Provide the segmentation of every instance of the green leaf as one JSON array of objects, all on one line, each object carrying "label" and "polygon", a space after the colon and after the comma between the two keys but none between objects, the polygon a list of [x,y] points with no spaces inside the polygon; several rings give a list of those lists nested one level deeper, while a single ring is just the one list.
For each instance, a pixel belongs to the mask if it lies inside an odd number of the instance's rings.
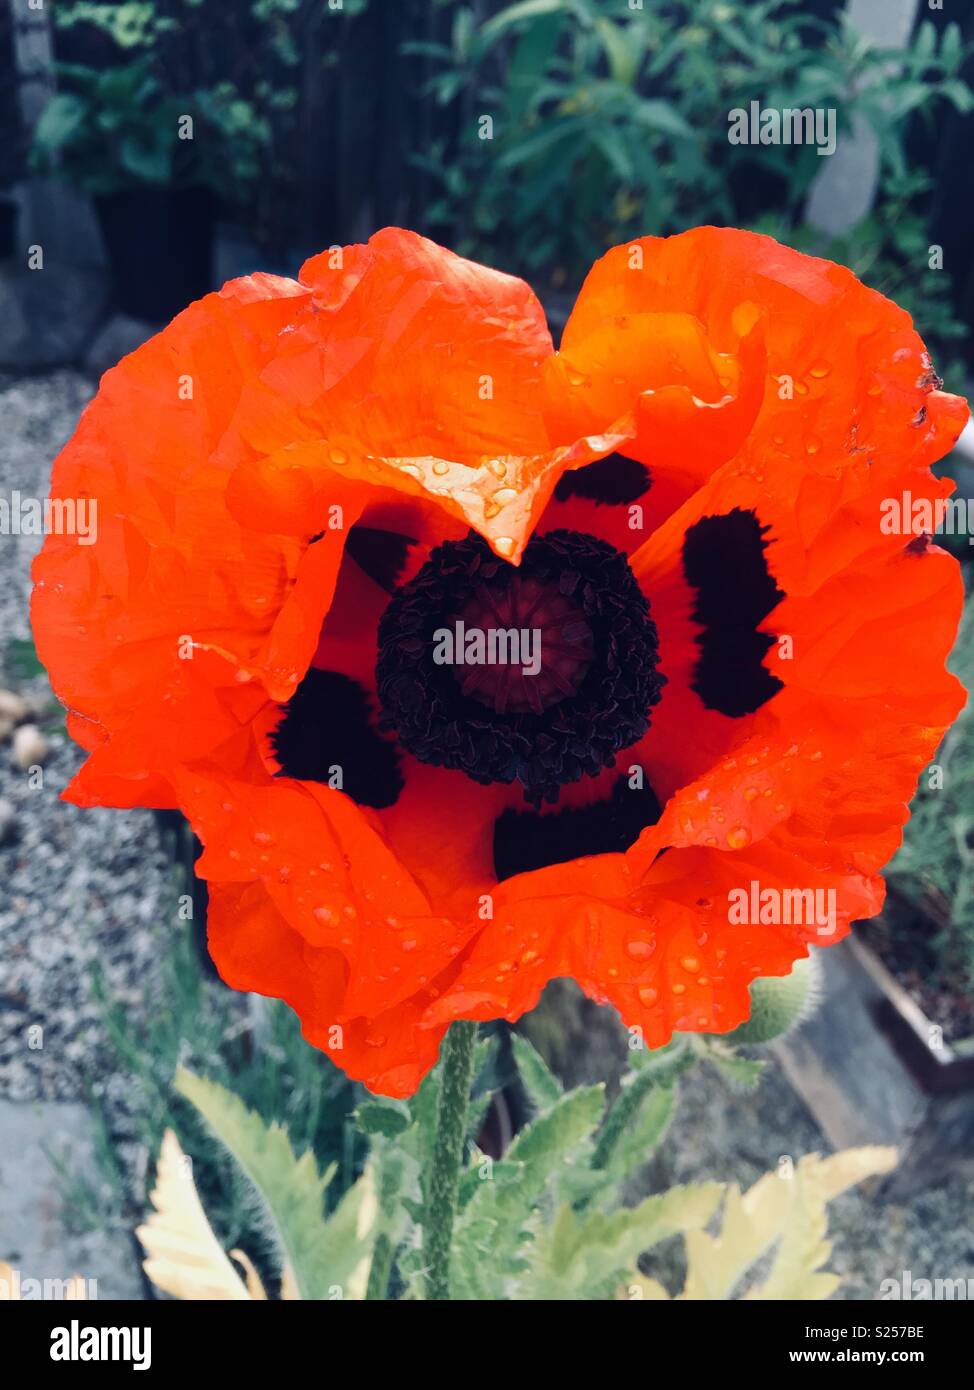
[{"label": "green leaf", "polygon": [[169,182],[172,168],[171,144],[161,141],[155,142],[141,140],[133,136],[121,140],[119,152],[120,162],[125,169],[139,180],[151,184],[165,184]]},{"label": "green leaf", "polygon": [[356,1112],[358,1122],[363,1131],[369,1135],[380,1135],[387,1138],[394,1138],[408,1128],[412,1122],[412,1117],[408,1106],[403,1102],[392,1099],[366,1101],[359,1105]]},{"label": "green leaf", "polygon": [[332,1298],[366,1267],[371,1245],[375,1201],[370,1178],[363,1178],[350,1188],[327,1221],[324,1214],[324,1195],[334,1169],[321,1176],[311,1150],[295,1157],[286,1129],[278,1123],[269,1125],[228,1090],[181,1067],[174,1078],[175,1089],[194,1105],[249,1180],[265,1208],[281,1255],[281,1266],[290,1266],[301,1299],[320,1301]]},{"label": "green leaf", "polygon": [[535,1300],[601,1299],[626,1275],[642,1252],[666,1238],[703,1227],[716,1211],[723,1189],[719,1183],[705,1183],[693,1186],[677,1187],[650,1197],[634,1208],[624,1208],[608,1214],[597,1210],[580,1216],[568,1203],[560,1209],[553,1224],[543,1230],[531,1252],[530,1268],[520,1285],[520,1297]]},{"label": "green leaf", "polygon": [[478,1157],[472,1165],[461,1174],[459,1190],[458,1203],[462,1210],[486,1181],[502,1186],[520,1182],[524,1173],[524,1164],[510,1162],[506,1160],[491,1161],[485,1176],[483,1169],[484,1158]]},{"label": "green leaf", "polygon": [[594,1131],[604,1110],[604,1085],[599,1085],[575,1089],[563,1096],[517,1135],[505,1155],[506,1161],[523,1163],[532,1173],[546,1175]]},{"label": "green leaf", "polygon": [[72,140],[84,127],[88,112],[87,104],[79,97],[70,93],[56,93],[48,102],[41,114],[34,131],[34,143],[37,150],[49,154],[55,153]]},{"label": "green leaf", "polygon": [[729,1053],[712,1050],[708,1058],[713,1062],[724,1077],[735,1087],[745,1090],[754,1090],[760,1082],[766,1064],[759,1060],[745,1058]]},{"label": "green leaf", "polygon": [[693,138],[694,131],[675,106],[662,100],[647,100],[639,103],[633,110],[633,118],[636,123],[678,138]]},{"label": "green leaf", "polygon": [[673,1088],[657,1085],[651,1072],[630,1073],[609,1113],[599,1137],[593,1157],[593,1167],[610,1171],[614,1175],[623,1176],[648,1159],[662,1138],[672,1116],[674,1097]]},{"label": "green leaf", "polygon": [[519,2],[509,6],[483,24],[480,31],[482,39],[488,42],[493,42],[500,38],[506,30],[520,22],[558,13],[566,10],[565,0],[519,0]]},{"label": "green leaf", "polygon": [[644,27],[632,23],[623,25],[605,16],[598,16],[595,21],[595,28],[604,48],[612,79],[625,86],[631,87],[639,70],[649,38],[648,32]]},{"label": "green leaf", "polygon": [[544,1111],[563,1095],[563,1086],[528,1039],[518,1033],[512,1033],[511,1040],[517,1072],[529,1100],[535,1111]]}]

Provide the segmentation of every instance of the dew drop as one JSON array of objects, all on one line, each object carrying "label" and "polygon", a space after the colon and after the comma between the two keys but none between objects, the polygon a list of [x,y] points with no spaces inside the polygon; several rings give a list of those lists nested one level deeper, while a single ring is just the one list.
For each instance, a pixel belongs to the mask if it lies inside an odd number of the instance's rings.
[{"label": "dew drop", "polygon": [[656,948],[656,944],[655,940],[637,940],[639,939],[628,942],[625,948],[627,955],[634,960],[645,960],[652,956]]},{"label": "dew drop", "polygon": [[656,1002],[658,998],[658,990],[650,986],[645,986],[638,989],[638,996],[641,1002],[645,1005],[650,1006]]},{"label": "dew drop", "polygon": [[436,460],[432,466],[432,472],[438,476],[443,476],[449,472],[449,464],[443,460]]},{"label": "dew drop", "polygon": [[338,466],[342,466],[348,462],[348,453],[339,448],[332,448],[329,452],[330,461]]},{"label": "dew drop", "polygon": [[745,848],[751,842],[751,836],[750,832],[746,827],[738,826],[728,832],[726,837],[728,845],[733,849],[737,850]]},{"label": "dew drop", "polygon": [[493,542],[493,547],[496,552],[503,557],[508,557],[513,553],[515,546],[514,540],[509,537],[498,537]]}]

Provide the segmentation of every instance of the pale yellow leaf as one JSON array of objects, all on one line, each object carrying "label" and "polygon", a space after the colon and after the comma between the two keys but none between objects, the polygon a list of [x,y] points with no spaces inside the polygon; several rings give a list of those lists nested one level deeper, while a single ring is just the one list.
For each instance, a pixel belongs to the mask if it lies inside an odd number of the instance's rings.
[{"label": "pale yellow leaf", "polygon": [[728,1186],[720,1232],[715,1237],[702,1230],[687,1233],[687,1278],[680,1298],[687,1300],[722,1300],[730,1298],[735,1286],[750,1266],[779,1238],[794,1196],[792,1185],[773,1172],[763,1176],[742,1196],[737,1185]]},{"label": "pale yellow leaf", "polygon": [[687,1276],[680,1300],[724,1300],[733,1297],[735,1288],[761,1257],[776,1246],[770,1273],[763,1284],[747,1293],[747,1299],[825,1299],[839,1284],[838,1277],[821,1269],[829,1256],[827,1203],[837,1195],[866,1178],[890,1170],[896,1163],[896,1151],[888,1148],[860,1148],[822,1158],[816,1154],[804,1156],[789,1176],[774,1172],[763,1175],[743,1196],[735,1184],[727,1188],[720,1229],[715,1236],[702,1229],[686,1233]]},{"label": "pale yellow leaf", "polygon": [[231,1258],[243,1267],[247,1291],[253,1301],[267,1301],[267,1295],[258,1273],[249,1257],[238,1247],[229,1252]]},{"label": "pale yellow leaf", "polygon": [[795,1188],[794,1200],[769,1274],[763,1285],[749,1294],[750,1298],[762,1300],[802,1300],[827,1298],[838,1285],[838,1278],[821,1268],[831,1253],[831,1243],[826,1239],[828,1226],[827,1202],[863,1179],[889,1171],[895,1165],[897,1156],[895,1148],[864,1147],[840,1152],[823,1159],[815,1153],[801,1159],[790,1182]]},{"label": "pale yellow leaf", "polygon": [[191,1173],[191,1167],[174,1133],[168,1129],[163,1138],[157,1170],[155,1187],[150,1197],[155,1211],[136,1232],[148,1256],[143,1266],[148,1277],[158,1288],[181,1299],[248,1301],[252,1296],[214,1235],[198,1197]]},{"label": "pale yellow leaf", "polygon": [[[371,1163],[365,1169],[357,1185],[362,1191],[361,1201],[358,1209],[356,1223],[356,1234],[359,1240],[365,1240],[371,1233],[379,1214],[379,1206],[374,1173]],[[347,1289],[347,1298],[354,1300],[365,1300],[372,1257],[371,1241],[368,1251],[349,1277]]]}]

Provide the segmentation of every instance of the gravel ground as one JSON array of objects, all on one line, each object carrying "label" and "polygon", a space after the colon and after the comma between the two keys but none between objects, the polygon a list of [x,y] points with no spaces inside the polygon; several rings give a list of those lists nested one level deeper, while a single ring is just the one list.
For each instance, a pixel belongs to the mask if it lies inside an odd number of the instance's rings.
[{"label": "gravel ground", "polygon": [[[151,812],[82,811],[57,799],[81,761],[81,753],[65,735],[61,716],[42,678],[23,689],[47,731],[52,751],[43,769],[43,787],[32,789],[24,772],[12,764],[7,744],[0,751],[0,795],[14,807],[14,830],[0,852],[0,1099],[76,1099],[82,1092],[82,1078],[96,1079],[108,1063],[100,1047],[97,1013],[89,997],[90,968],[97,959],[113,992],[135,1004],[154,957],[150,927],[174,893],[172,871]],[[92,389],[87,378],[70,371],[47,376],[0,382],[0,495],[46,496],[51,460],[69,435]],[[28,637],[29,565],[39,537],[0,535],[0,653],[12,639]],[[44,1034],[28,1032],[36,1024]]]},{"label": "gravel ground", "polygon": [[[83,1078],[96,1081],[114,1103],[124,1130],[126,1078],[110,1076],[111,1062],[89,994],[90,967],[97,959],[113,992],[137,1007],[150,980],[157,953],[152,929],[171,908],[174,872],[150,812],[78,811],[57,798],[79,763],[80,754],[62,733],[53,732],[42,790],[28,790],[25,775],[11,765],[6,749],[0,751],[0,792],[15,808],[15,836],[0,851],[0,1100],[77,1099],[83,1094]],[[685,1181],[701,1177],[732,1179],[746,1186],[780,1158],[829,1148],[772,1060],[756,1093],[735,1093],[706,1068],[684,1079],[679,1114],[660,1161],[669,1181]],[[974,1184],[958,1182],[899,1204],[880,1205],[859,1191],[840,1199],[832,1208],[833,1268],[846,1279],[839,1297],[875,1299],[882,1280],[908,1269],[917,1277],[974,1277]],[[0,496],[17,489],[27,495],[45,497],[51,459],[70,432],[92,388],[88,378],[70,371],[28,380],[0,379]],[[37,538],[0,536],[0,641],[26,637],[30,561]],[[605,1075],[605,1030],[585,1010],[575,1015],[580,1025],[575,1052]],[[48,699],[43,681],[24,692],[42,708]],[[38,1023],[43,1029],[43,1046],[30,1049],[27,1030]]]}]

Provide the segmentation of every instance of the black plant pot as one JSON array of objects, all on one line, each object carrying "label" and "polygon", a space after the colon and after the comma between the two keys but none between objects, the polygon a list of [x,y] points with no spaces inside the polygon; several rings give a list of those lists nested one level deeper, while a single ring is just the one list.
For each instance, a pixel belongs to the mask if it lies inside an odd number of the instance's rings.
[{"label": "black plant pot", "polygon": [[113,279],[117,308],[133,317],[154,322],[168,322],[177,312],[212,288],[214,217],[212,197],[207,189],[138,187],[96,197],[97,213]]}]

